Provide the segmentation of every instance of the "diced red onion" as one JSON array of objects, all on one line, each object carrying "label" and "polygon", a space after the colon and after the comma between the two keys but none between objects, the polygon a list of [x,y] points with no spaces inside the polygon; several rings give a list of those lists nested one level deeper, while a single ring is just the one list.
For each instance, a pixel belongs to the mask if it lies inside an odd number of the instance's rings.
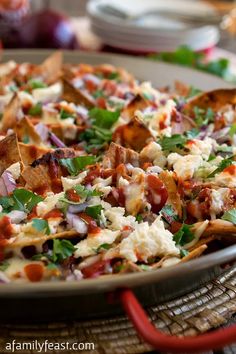
[{"label": "diced red onion", "polygon": [[211,137],[217,141],[217,142],[222,143],[223,143],[229,140],[228,134],[230,127],[226,127],[222,129],[211,134]]},{"label": "diced red onion", "polygon": [[8,277],[1,271],[0,272],[0,283],[9,283],[10,281]]},{"label": "diced red onion", "polygon": [[35,127],[36,132],[37,132],[39,136],[40,134],[41,139],[45,142],[48,140],[49,136],[49,130],[46,125],[40,122],[41,123],[38,123]]},{"label": "diced red onion", "polygon": [[55,144],[56,147],[61,148],[65,148],[66,146],[54,133],[50,132],[49,135],[49,137],[53,144]]},{"label": "diced red onion", "polygon": [[76,213],[84,211],[88,205],[88,203],[80,203],[82,204],[74,205],[70,205],[68,209],[68,212],[74,214],[72,213]]},{"label": "diced red onion", "polygon": [[17,224],[18,224],[25,219],[26,219],[27,215],[24,211],[14,210],[9,213],[8,212],[8,217],[10,218],[12,223]]},{"label": "diced red onion", "polygon": [[83,234],[82,235],[87,233],[88,229],[86,224],[81,218],[76,215],[69,213],[67,213],[66,217],[69,227],[76,230],[79,234]]},{"label": "diced red onion", "polygon": [[14,191],[16,187],[16,183],[13,177],[11,172],[6,170],[6,172],[5,170],[0,178],[0,193],[2,196],[6,196],[13,191]]},{"label": "diced red onion", "polygon": [[91,81],[94,85],[98,86],[100,84],[101,80],[101,79],[96,76],[92,74],[86,74],[86,76],[85,74],[83,78],[85,82],[86,81]]}]

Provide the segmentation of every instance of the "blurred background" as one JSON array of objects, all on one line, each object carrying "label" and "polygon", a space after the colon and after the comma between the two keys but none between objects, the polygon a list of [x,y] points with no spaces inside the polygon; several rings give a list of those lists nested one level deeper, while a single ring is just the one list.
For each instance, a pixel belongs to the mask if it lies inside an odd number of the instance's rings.
[{"label": "blurred background", "polygon": [[[55,48],[91,50],[140,55],[144,55],[156,60],[163,60],[189,66],[194,66],[201,70],[210,71],[219,76],[228,77],[229,59],[235,62],[236,69],[236,56],[231,56],[232,53],[236,53],[236,1],[210,0],[0,0],[0,42],[3,48]],[[214,59],[214,64],[208,65],[205,64]]]}]

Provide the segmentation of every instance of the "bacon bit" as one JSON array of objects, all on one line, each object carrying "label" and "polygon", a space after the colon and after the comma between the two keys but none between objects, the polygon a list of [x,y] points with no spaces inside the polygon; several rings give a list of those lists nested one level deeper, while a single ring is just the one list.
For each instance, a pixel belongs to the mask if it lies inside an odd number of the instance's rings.
[{"label": "bacon bit", "polygon": [[85,278],[94,278],[102,274],[104,274],[106,266],[109,264],[107,260],[99,260],[99,261],[87,267],[82,269],[81,271]]},{"label": "bacon bit", "polygon": [[76,189],[70,189],[66,191],[66,196],[68,200],[75,202],[80,202],[81,198],[80,197],[75,190]]},{"label": "bacon bit", "polygon": [[132,231],[133,229],[131,226],[127,225],[125,225],[122,230],[123,231]]},{"label": "bacon bit", "polygon": [[149,174],[146,178],[147,187],[146,196],[148,201],[151,205],[152,206],[152,210],[154,213],[158,213],[162,208],[165,204],[168,198],[168,193],[166,188],[164,184],[157,176]]},{"label": "bacon bit", "polygon": [[150,162],[145,162],[142,167],[144,170],[148,170],[146,169],[150,167],[154,165]]},{"label": "bacon bit", "polygon": [[94,180],[95,179],[101,176],[101,173],[100,166],[96,165],[97,166],[93,166],[90,170],[87,175],[84,179],[84,183],[85,185],[87,184],[91,184]]},{"label": "bacon bit", "polygon": [[223,170],[223,173],[227,173],[231,175],[236,175],[236,165],[232,165],[227,167]]},{"label": "bacon bit", "polygon": [[62,211],[56,208],[50,211],[46,214],[44,215],[44,219],[57,218],[63,218],[63,214]]},{"label": "bacon bit", "polygon": [[33,189],[33,192],[39,195],[44,196],[48,190],[48,186],[46,185],[42,185],[38,187]]},{"label": "bacon bit", "polygon": [[88,233],[97,235],[96,234],[100,233],[101,229],[102,228],[98,227],[96,222],[93,218],[86,214],[86,213],[83,212],[78,214],[78,216],[87,224],[88,228]]},{"label": "bacon bit", "polygon": [[6,240],[10,238],[12,236],[13,232],[13,228],[9,217],[5,216],[3,216],[0,220],[0,245],[4,245],[3,246],[6,244]]},{"label": "bacon bit", "polygon": [[33,264],[29,264],[24,267],[24,271],[28,279],[32,282],[40,282],[43,277],[44,272],[44,268],[42,264],[38,263],[31,263]]},{"label": "bacon bit", "polygon": [[106,109],[106,101],[104,97],[98,97],[96,100],[97,105],[99,108]]}]

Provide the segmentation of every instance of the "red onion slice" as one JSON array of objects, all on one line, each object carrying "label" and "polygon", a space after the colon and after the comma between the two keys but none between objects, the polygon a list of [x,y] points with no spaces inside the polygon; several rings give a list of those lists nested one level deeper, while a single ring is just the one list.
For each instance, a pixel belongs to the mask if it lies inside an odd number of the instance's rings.
[{"label": "red onion slice", "polygon": [[66,146],[54,133],[50,132],[49,135],[49,137],[51,141],[56,147],[61,148],[65,148]]},{"label": "red onion slice", "polygon": [[81,235],[87,234],[88,230],[86,223],[79,217],[76,215],[69,213],[67,213],[66,217],[68,224],[69,227],[76,230],[79,234],[83,234]]},{"label": "red onion slice", "polygon": [[36,126],[35,124],[35,129],[38,134],[45,143],[48,140],[49,136],[49,130],[46,125],[40,122]]},{"label": "red onion slice", "polygon": [[0,178],[0,193],[2,196],[6,196],[15,190],[16,186],[16,183],[13,177],[11,172],[6,170],[6,172],[5,170]]}]

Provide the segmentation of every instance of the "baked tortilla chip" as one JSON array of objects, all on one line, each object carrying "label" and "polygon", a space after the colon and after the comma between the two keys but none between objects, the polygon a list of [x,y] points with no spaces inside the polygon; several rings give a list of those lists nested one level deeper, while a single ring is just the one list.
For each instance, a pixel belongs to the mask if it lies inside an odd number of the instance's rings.
[{"label": "baked tortilla chip", "polygon": [[129,120],[135,116],[135,112],[138,110],[143,110],[149,106],[149,104],[147,100],[145,98],[138,94],[138,95],[134,97],[134,98],[122,111],[122,117],[126,118]]},{"label": "baked tortilla chip", "polygon": [[16,133],[19,140],[20,141],[24,141],[24,138],[28,138],[30,143],[37,145],[40,145],[42,142],[40,135],[37,132],[34,127],[34,126],[30,120],[26,117],[24,117],[18,122],[17,123],[14,130],[15,130]]},{"label": "baked tortilla chip", "polygon": [[172,173],[168,171],[162,171],[159,176],[159,177],[162,181],[167,189],[168,193],[168,199],[166,203],[171,205],[180,219],[182,218],[183,203],[182,202],[180,196],[178,192],[178,189]]},{"label": "baked tortilla chip", "polygon": [[236,102],[236,89],[219,89],[217,90],[212,91],[204,93],[203,93],[189,100],[189,101],[183,108],[184,113],[194,118],[194,107],[198,107],[202,109],[206,109],[210,108],[215,112],[221,110],[224,106],[231,105],[235,106]]},{"label": "baked tortilla chip", "polygon": [[33,144],[25,144],[20,142],[19,145],[20,152],[22,160],[25,165],[29,165],[30,164],[35,160],[41,157],[52,150],[48,148],[49,149],[41,147],[37,146],[36,146]]},{"label": "baked tortilla chip", "polygon": [[236,225],[232,224],[231,222],[219,219],[215,219],[217,220],[210,221],[206,229],[203,234],[204,237],[211,235],[213,235],[223,237],[227,237],[235,235],[236,237]]},{"label": "baked tortilla chip", "polygon": [[18,142],[16,135],[17,134],[12,134],[0,141],[0,176],[8,167],[17,162],[21,162],[22,160],[19,147]]},{"label": "baked tortilla chip", "polygon": [[189,254],[182,258],[181,260],[182,264],[183,262],[187,262],[193,259],[200,257],[207,248],[207,246],[208,245],[204,244],[202,245],[201,245],[190,252],[189,253]]},{"label": "baked tortilla chip", "polygon": [[116,143],[139,152],[140,151],[146,146],[148,142],[152,141],[154,139],[152,135],[149,130],[141,120],[136,117],[133,117],[129,123],[120,127],[114,132],[112,140]]},{"label": "baked tortilla chip", "polygon": [[76,104],[82,104],[86,107],[90,109],[94,107],[95,107],[95,102],[89,97],[80,90],[75,88],[66,78],[64,78],[62,79],[63,87],[63,93],[62,98],[67,101],[70,102],[72,102]]},{"label": "baked tortilla chip", "polygon": [[112,142],[107,152],[105,153],[102,164],[104,168],[115,168],[120,164],[124,164],[131,163],[134,167],[138,167],[139,165],[139,154],[133,150],[126,148],[123,147]]},{"label": "baked tortilla chip", "polygon": [[46,83],[50,85],[51,84],[55,83],[60,77],[62,73],[61,71],[62,69],[63,57],[63,53],[60,51],[56,51],[45,60],[42,64],[35,68],[33,72],[33,76],[38,75],[40,75]]},{"label": "baked tortilla chip", "polygon": [[14,94],[14,95],[10,101],[6,106],[4,111],[1,123],[2,123],[2,130],[3,132],[7,132],[8,129],[13,129],[16,125],[18,121],[19,116],[21,112],[21,103],[19,98],[17,94]]},{"label": "baked tortilla chip", "polygon": [[77,231],[73,230],[68,230],[70,231],[65,231],[58,233],[48,235],[34,234],[35,235],[29,234],[30,235],[24,234],[24,236],[23,237],[19,236],[20,234],[18,236],[10,238],[8,241],[8,243],[4,249],[6,253],[11,250],[13,250],[17,248],[21,248],[29,246],[34,246],[41,245],[47,241],[51,239],[55,239],[62,238],[68,239],[73,238],[79,235]]}]

